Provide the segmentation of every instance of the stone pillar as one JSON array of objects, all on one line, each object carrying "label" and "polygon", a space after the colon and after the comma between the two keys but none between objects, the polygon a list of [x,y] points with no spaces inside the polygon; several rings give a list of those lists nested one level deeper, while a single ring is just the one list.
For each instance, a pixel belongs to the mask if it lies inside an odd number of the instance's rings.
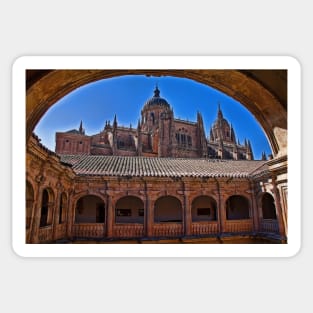
[{"label": "stone pillar", "polygon": [[256,199],[255,187],[253,182],[251,181],[250,181],[251,199],[251,203],[252,205],[251,210],[253,221],[253,226],[254,224],[253,230],[254,232],[258,232],[259,230],[259,214],[258,205]]},{"label": "stone pillar", "polygon": [[217,206],[217,215],[218,225],[219,229],[218,230],[219,234],[222,234],[225,230],[226,217],[225,204],[224,198],[222,196],[220,190],[220,184],[218,180],[216,179],[215,178],[217,193],[218,197]]},{"label": "stone pillar", "polygon": [[146,217],[145,221],[146,225],[146,236],[149,237],[153,237],[153,233],[154,217],[154,205],[155,201],[152,200],[147,197],[146,202]]},{"label": "stone pillar", "polygon": [[113,222],[114,216],[115,202],[112,196],[110,196],[108,197],[107,210],[107,236],[108,238],[112,238],[113,236]]},{"label": "stone pillar", "polygon": [[67,237],[70,239],[74,238],[73,237],[72,232],[72,228],[74,221],[75,217],[76,201],[74,201],[73,197],[74,193],[72,189],[69,193],[68,198],[67,215]]},{"label": "stone pillar", "polygon": [[53,211],[52,229],[53,232],[52,239],[55,240],[57,239],[57,226],[59,223],[60,206],[61,196],[61,192],[58,192],[56,195],[56,199]]},{"label": "stone pillar", "polygon": [[275,177],[272,178],[273,191],[275,200],[276,210],[278,222],[279,229],[279,233],[282,238],[286,238],[287,237],[286,228],[286,221],[284,218],[281,202],[280,197],[279,191],[276,184]]},{"label": "stone pillar", "polygon": [[192,221],[191,206],[189,193],[185,192],[184,195],[184,232],[185,236],[189,236],[192,235]]},{"label": "stone pillar", "polygon": [[220,228],[219,233],[221,234],[225,232],[226,228],[226,197],[220,197],[219,205],[219,224]]},{"label": "stone pillar", "polygon": [[38,189],[37,198],[35,202],[36,204],[34,207],[34,211],[33,218],[31,226],[31,230],[30,241],[32,243],[37,243],[39,242],[38,235],[40,224],[41,211],[42,199],[42,193],[44,188],[43,187],[39,187],[41,186],[43,181],[43,177],[39,177],[35,180],[38,182]]},{"label": "stone pillar", "polygon": [[269,171],[270,171],[272,175],[272,179],[273,191],[275,202],[280,235],[284,240],[287,236],[287,201],[284,202],[284,195],[279,192],[283,192],[287,195],[287,174],[288,162],[287,155],[283,155],[285,156],[277,157],[267,162],[269,167]]}]

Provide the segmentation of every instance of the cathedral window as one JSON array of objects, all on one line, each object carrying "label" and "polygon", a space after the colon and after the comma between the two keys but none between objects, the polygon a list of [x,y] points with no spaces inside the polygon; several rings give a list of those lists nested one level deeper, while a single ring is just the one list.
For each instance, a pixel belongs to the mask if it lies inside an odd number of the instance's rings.
[{"label": "cathedral window", "polygon": [[181,134],[177,133],[175,135],[177,143],[179,144],[180,142],[180,135]]},{"label": "cathedral window", "polygon": [[187,136],[188,145],[189,147],[192,146],[192,140],[191,136]]},{"label": "cathedral window", "polygon": [[151,112],[151,117],[152,123],[154,126],[155,122],[155,116],[153,112]]},{"label": "cathedral window", "polygon": [[181,134],[181,143],[182,145],[186,145],[186,135],[185,134]]}]

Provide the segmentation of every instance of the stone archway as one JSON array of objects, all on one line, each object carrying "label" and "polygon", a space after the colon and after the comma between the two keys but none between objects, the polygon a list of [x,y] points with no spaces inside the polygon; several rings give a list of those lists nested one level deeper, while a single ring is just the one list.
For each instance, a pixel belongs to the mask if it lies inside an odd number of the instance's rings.
[{"label": "stone archway", "polygon": [[105,205],[103,200],[99,197],[95,195],[89,195],[89,194],[81,197],[77,200],[75,210],[75,224],[105,223]]},{"label": "stone archway", "polygon": [[216,221],[217,219],[217,205],[216,201],[213,197],[204,195],[201,195],[193,199],[191,208],[192,220],[193,222],[202,221]]},{"label": "stone archway", "polygon": [[183,217],[182,206],[181,201],[177,198],[173,196],[163,196],[159,198],[158,198],[155,203],[154,214],[154,222],[157,223],[181,223]]},{"label": "stone archway", "polygon": [[[26,135],[28,139],[39,120],[52,105],[67,94],[79,87],[98,80],[125,75],[138,75],[171,76],[188,78],[212,87],[228,95],[238,101],[248,109],[255,117],[261,125],[267,136],[273,152],[275,156],[287,155],[287,71],[281,70],[271,70],[265,71],[215,70],[149,70],[56,70],[34,71],[27,71],[26,116]],[[265,80],[263,75],[267,75]],[[279,83],[279,87],[274,87]]]},{"label": "stone archway", "polygon": [[262,195],[261,203],[262,205],[262,215],[263,219],[272,219],[276,220],[277,219],[275,202],[274,198],[270,193],[266,192]]},{"label": "stone archway", "polygon": [[117,200],[115,208],[115,222],[116,224],[121,223],[136,223],[143,224],[144,222],[144,205],[143,201],[139,198],[135,196],[126,196]]},{"label": "stone archway", "polygon": [[43,227],[48,226],[52,224],[54,204],[54,194],[51,188],[44,188],[42,192],[41,199],[41,203],[40,222],[40,227]]},{"label": "stone archway", "polygon": [[228,198],[226,202],[226,216],[227,220],[236,220],[249,219],[250,217],[250,206],[249,201],[246,197],[239,195],[233,195]]}]

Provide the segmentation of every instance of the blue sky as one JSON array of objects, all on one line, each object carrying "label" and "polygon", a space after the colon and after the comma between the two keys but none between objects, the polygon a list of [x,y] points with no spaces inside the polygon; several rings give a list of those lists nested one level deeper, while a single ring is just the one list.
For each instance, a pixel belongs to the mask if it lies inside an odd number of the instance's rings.
[{"label": "blue sky", "polygon": [[250,139],[255,159],[260,159],[263,150],[267,155],[272,153],[266,137],[260,125],[250,112],[238,102],[222,93],[210,87],[185,78],[163,77],[148,77],[141,75],[131,75],[102,80],[80,87],[63,98],[48,110],[36,126],[35,132],[41,139],[43,144],[51,150],[55,151],[55,132],[60,131],[66,131],[74,128],[78,129],[81,119],[87,135],[92,135],[99,132],[103,129],[106,119],[112,122],[115,114],[119,125],[136,127],[143,106],[146,100],[153,96],[153,92],[157,83],[160,90],[160,96],[166,99],[173,108],[175,118],[196,121],[197,110],[202,113],[207,136],[212,123],[216,120],[218,104],[219,102],[224,116],[233,126],[237,137],[242,144],[246,138]]}]

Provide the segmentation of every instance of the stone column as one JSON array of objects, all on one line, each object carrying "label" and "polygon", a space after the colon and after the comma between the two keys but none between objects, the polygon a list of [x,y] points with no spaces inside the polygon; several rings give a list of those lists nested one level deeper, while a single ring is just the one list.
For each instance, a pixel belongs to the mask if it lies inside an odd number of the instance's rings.
[{"label": "stone column", "polygon": [[256,199],[255,187],[253,182],[251,180],[250,182],[251,198],[251,202],[252,206],[251,210],[253,221],[254,228],[253,230],[254,232],[258,232],[259,230],[259,214],[258,205]]},{"label": "stone column", "polygon": [[67,237],[72,240],[73,237],[72,232],[72,228],[74,221],[75,215],[76,201],[73,200],[74,192],[72,189],[70,192],[69,190],[68,198],[67,215]]},{"label": "stone column", "polygon": [[219,206],[219,218],[220,234],[224,233],[226,230],[226,197],[220,197]]},{"label": "stone column", "polygon": [[149,239],[149,237],[153,237],[153,233],[154,217],[154,205],[155,201],[150,199],[147,195],[146,204],[146,212],[145,210],[146,214],[147,212],[145,221],[146,223],[146,235]]},{"label": "stone column", "polygon": [[108,238],[112,238],[113,236],[113,222],[114,216],[115,202],[112,196],[110,196],[108,197],[107,210],[107,236]]},{"label": "stone column", "polygon": [[33,243],[37,243],[39,242],[38,235],[40,224],[41,211],[42,199],[42,193],[44,188],[42,187],[41,186],[44,180],[44,178],[42,177],[37,177],[36,180],[38,184],[38,189],[37,198],[35,202],[34,211],[33,217],[31,225],[31,229],[30,242]]},{"label": "stone column", "polygon": [[53,212],[52,229],[53,233],[52,235],[52,239],[55,240],[57,239],[57,226],[59,223],[60,205],[61,196],[61,192],[57,192],[56,199]]},{"label": "stone column", "polygon": [[216,179],[215,178],[217,193],[218,197],[217,206],[217,217],[219,229],[218,231],[220,235],[221,234],[225,231],[226,213],[225,209],[225,205],[224,196],[223,198],[220,192],[220,184],[218,180]]},{"label": "stone column", "polygon": [[287,237],[286,230],[286,222],[284,219],[282,207],[280,197],[279,191],[277,187],[275,177],[272,177],[273,192],[274,194],[276,209],[277,216],[279,229],[279,233],[282,238],[286,238]]},{"label": "stone column", "polygon": [[184,196],[184,227],[185,233],[184,231],[185,236],[189,236],[192,235],[192,221],[191,206],[189,193],[185,191]]},{"label": "stone column", "polygon": [[287,236],[287,203],[284,203],[284,199],[283,194],[280,194],[282,188],[284,188],[285,194],[287,190],[287,178],[288,160],[287,155],[283,156],[277,156],[273,159],[267,162],[269,169],[272,175],[272,179],[273,191],[275,202],[280,235],[284,240]]}]

